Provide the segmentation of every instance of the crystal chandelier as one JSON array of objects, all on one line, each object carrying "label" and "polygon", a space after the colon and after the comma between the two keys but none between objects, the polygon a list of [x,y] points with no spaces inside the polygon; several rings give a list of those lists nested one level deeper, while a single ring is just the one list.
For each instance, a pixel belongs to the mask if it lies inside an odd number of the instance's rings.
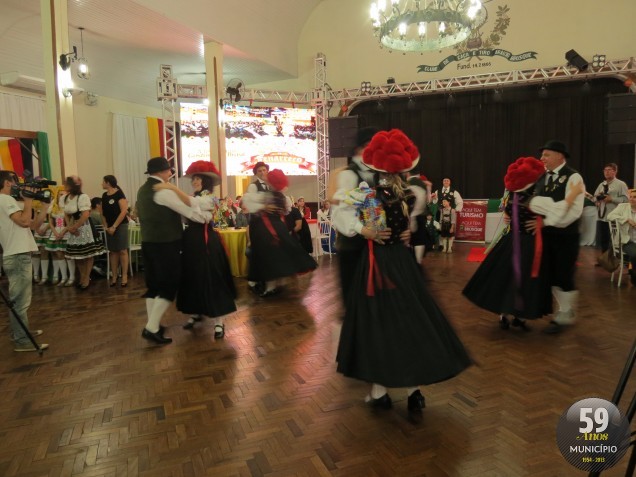
[{"label": "crystal chandelier", "polygon": [[378,0],[371,5],[370,15],[375,34],[383,46],[392,50],[416,52],[421,51],[437,50],[455,45],[468,39],[473,31],[484,24],[487,19],[487,12],[480,0]]}]

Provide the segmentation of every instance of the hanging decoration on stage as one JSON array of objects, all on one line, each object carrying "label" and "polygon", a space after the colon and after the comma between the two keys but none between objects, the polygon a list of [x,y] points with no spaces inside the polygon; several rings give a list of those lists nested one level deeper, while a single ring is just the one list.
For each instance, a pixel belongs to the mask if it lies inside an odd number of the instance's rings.
[{"label": "hanging decoration on stage", "polygon": [[436,65],[418,65],[418,72],[438,72],[442,70],[452,62],[457,62],[457,69],[462,70],[476,68],[489,67],[493,64],[486,58],[498,56],[512,62],[518,62],[536,58],[537,52],[531,51],[515,54],[507,50],[495,47],[499,46],[502,39],[506,34],[510,21],[508,4],[497,7],[496,19],[492,30],[484,36],[481,26],[474,29],[469,38],[455,46],[457,54],[448,56]]}]

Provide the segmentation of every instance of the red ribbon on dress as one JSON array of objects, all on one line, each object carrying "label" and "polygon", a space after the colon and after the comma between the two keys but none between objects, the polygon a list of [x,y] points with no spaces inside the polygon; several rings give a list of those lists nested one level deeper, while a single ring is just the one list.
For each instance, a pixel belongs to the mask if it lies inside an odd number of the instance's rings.
[{"label": "red ribbon on dress", "polygon": [[369,272],[367,282],[367,288],[366,292],[367,296],[375,296],[375,285],[380,290],[384,288],[389,289],[395,288],[395,285],[381,273],[376,261],[374,251],[374,240],[368,240],[369,258]]},{"label": "red ribbon on dress", "polygon": [[536,278],[539,276],[539,272],[541,263],[542,251],[543,248],[542,243],[542,235],[541,231],[543,224],[542,217],[537,215],[537,226],[535,232],[535,241],[534,254],[531,273],[531,278]]},{"label": "red ribbon on dress", "polygon": [[272,236],[274,240],[274,244],[277,245],[280,241],[280,239],[277,234],[271,222],[268,214],[261,214],[261,217],[263,222],[265,226]]}]

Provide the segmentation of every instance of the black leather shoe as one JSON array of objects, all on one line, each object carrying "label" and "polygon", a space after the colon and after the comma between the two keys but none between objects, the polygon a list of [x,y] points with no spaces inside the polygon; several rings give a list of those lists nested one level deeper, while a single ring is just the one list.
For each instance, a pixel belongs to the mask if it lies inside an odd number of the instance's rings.
[{"label": "black leather shoe", "polygon": [[499,324],[500,329],[505,330],[509,329],[510,325],[510,323],[508,319],[507,319],[505,315],[500,315]]},{"label": "black leather shoe", "polygon": [[214,338],[216,339],[220,339],[224,338],[224,325],[215,325],[214,328]]},{"label": "black leather shoe", "polygon": [[519,328],[526,332],[532,331],[531,330],[531,328],[527,325],[526,321],[515,317],[512,321],[512,326],[515,327]]},{"label": "black leather shoe", "polygon": [[379,408],[387,410],[392,408],[392,401],[388,393],[384,394],[384,395],[377,399],[371,398],[369,402],[368,402],[371,407],[375,408]]},{"label": "black leather shoe", "polygon": [[424,395],[423,397],[420,390],[416,390],[408,397],[408,401],[407,406],[408,410],[414,412],[420,412],[426,407]]},{"label": "black leather shoe", "polygon": [[557,334],[562,332],[563,328],[563,326],[558,323],[554,321],[551,321],[548,327],[541,331],[545,334]]},{"label": "black leather shoe", "polygon": [[144,328],[142,332],[142,337],[148,340],[162,345],[171,343],[172,339],[168,337],[163,336],[163,330],[160,329],[157,333],[153,333],[148,330]]},{"label": "black leather shoe", "polygon": [[191,329],[193,328],[195,323],[198,322],[200,322],[202,319],[203,318],[199,315],[194,315],[192,316],[191,316],[190,320],[183,325],[183,329]]}]

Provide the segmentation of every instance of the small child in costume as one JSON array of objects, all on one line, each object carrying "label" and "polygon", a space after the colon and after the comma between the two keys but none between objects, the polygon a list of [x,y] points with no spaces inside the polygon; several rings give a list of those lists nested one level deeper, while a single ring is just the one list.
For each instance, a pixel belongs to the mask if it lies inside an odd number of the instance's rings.
[{"label": "small child in costume", "polygon": [[442,245],[442,252],[447,253],[452,253],[452,247],[454,239],[456,222],[456,211],[452,209],[448,200],[442,200],[442,208],[440,212],[440,218]]}]

